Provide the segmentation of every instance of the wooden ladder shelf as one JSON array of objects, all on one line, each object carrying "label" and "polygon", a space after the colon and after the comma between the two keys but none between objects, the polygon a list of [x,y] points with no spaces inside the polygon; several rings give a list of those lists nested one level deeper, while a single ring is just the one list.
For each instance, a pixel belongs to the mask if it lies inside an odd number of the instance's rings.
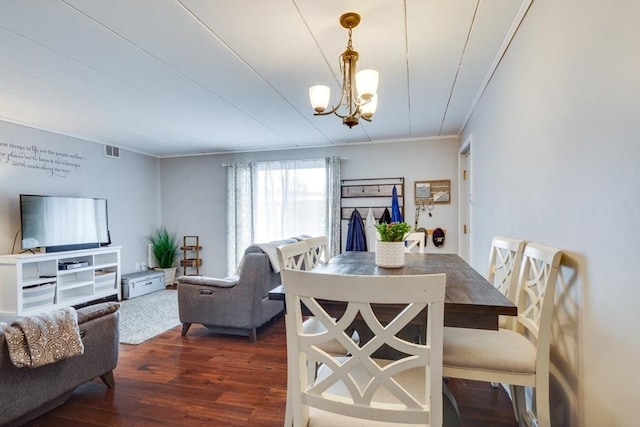
[{"label": "wooden ladder shelf", "polygon": [[[200,251],[202,248],[199,242],[199,236],[183,236],[183,244],[180,249],[183,251],[183,258],[180,262],[180,265],[183,269],[183,275],[200,275],[199,268],[202,264],[202,260],[200,257]],[[195,270],[195,272],[189,270]]]}]

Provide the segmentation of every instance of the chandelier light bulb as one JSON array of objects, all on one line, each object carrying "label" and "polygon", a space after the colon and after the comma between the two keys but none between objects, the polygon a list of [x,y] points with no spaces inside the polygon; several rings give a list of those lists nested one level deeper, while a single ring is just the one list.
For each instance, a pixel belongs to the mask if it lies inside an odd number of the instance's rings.
[{"label": "chandelier light bulb", "polygon": [[330,87],[323,85],[316,85],[309,88],[309,95],[311,104],[314,110],[318,113],[323,113],[329,104],[330,98]]},{"label": "chandelier light bulb", "polygon": [[376,94],[378,85],[378,79],[379,75],[377,71],[372,69],[367,69],[356,72],[356,84],[358,95],[358,97],[364,101],[368,101]]},{"label": "chandelier light bulb", "polygon": [[377,108],[377,104],[378,98],[377,94],[373,94],[369,101],[365,102],[360,106],[361,116],[365,119],[370,120]]}]

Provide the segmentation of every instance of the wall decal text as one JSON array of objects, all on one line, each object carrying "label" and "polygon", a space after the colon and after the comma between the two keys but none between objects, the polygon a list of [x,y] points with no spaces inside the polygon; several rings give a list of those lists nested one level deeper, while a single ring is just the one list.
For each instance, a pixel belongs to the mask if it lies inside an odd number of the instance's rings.
[{"label": "wall decal text", "polygon": [[14,167],[41,171],[50,177],[67,177],[72,173],[82,170],[82,163],[87,160],[76,152],[68,152],[57,150],[41,149],[37,144],[25,145],[14,143],[0,141],[0,165],[6,165]]}]

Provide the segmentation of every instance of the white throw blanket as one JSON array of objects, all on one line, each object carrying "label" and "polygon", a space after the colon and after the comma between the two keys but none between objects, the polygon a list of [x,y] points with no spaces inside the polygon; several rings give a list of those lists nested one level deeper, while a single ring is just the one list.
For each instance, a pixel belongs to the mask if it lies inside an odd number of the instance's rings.
[{"label": "white throw blanket", "polygon": [[260,248],[268,257],[270,261],[273,271],[276,273],[280,272],[280,267],[276,248],[284,244],[279,241],[280,242],[272,242],[256,244],[256,246]]},{"label": "white throw blanket", "polygon": [[73,356],[83,354],[84,348],[78,327],[76,310],[71,307],[61,309],[37,315],[19,318],[4,329],[5,340],[7,344],[11,361],[17,367],[28,367],[33,368],[56,362]]}]

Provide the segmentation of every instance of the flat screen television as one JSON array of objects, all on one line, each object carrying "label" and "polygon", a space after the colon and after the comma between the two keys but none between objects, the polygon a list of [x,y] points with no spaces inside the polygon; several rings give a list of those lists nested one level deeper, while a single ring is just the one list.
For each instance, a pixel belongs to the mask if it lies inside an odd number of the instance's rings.
[{"label": "flat screen television", "polygon": [[93,248],[110,243],[110,239],[108,227],[107,200],[96,198],[69,197],[34,195],[23,195],[20,198],[22,245],[23,250],[38,248],[44,248],[46,252],[53,252]]}]

